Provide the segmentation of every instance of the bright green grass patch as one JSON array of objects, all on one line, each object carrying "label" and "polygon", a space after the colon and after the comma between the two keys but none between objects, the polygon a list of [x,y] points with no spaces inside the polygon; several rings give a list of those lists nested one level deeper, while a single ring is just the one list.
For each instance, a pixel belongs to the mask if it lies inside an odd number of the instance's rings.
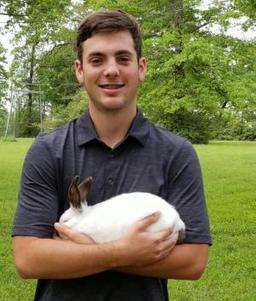
[{"label": "bright green grass patch", "polygon": [[16,301],[20,300],[28,301],[33,299],[34,289],[34,281],[26,281],[19,279],[16,275],[12,261],[11,250],[11,230],[14,212],[16,205],[16,201],[22,164],[26,152],[32,142],[32,139],[22,139],[15,141],[0,141],[0,175],[1,179],[0,184],[0,269],[1,273],[0,282],[0,301]]},{"label": "bright green grass patch", "polygon": [[[210,250],[208,268],[200,281],[169,281],[169,290],[172,301],[254,301],[256,294],[255,284],[256,280],[255,255],[256,243],[256,143],[234,142],[215,142],[208,145],[200,145],[196,147],[201,163],[204,177],[205,189],[213,238],[213,245]],[[2,274],[0,278],[0,301],[28,301],[33,299],[35,281],[22,281],[16,276],[11,257],[11,229],[15,207],[21,169],[25,153],[33,139],[18,139],[17,142],[0,142],[0,173],[1,177],[0,186],[0,268]]]}]

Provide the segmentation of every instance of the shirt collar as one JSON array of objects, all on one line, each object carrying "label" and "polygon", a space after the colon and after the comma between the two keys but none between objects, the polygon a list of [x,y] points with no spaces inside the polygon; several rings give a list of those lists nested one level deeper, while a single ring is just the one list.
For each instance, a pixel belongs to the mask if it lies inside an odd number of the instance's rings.
[{"label": "shirt collar", "polygon": [[81,115],[81,117],[77,120],[77,124],[78,142],[79,146],[86,144],[92,141],[96,141],[100,139],[99,138],[92,121],[91,119],[88,111],[85,112],[85,113]]},{"label": "shirt collar", "polygon": [[[80,146],[88,143],[94,141],[100,141],[100,139],[97,133],[89,114],[89,111],[86,111],[77,121],[78,141],[78,145]],[[138,109],[137,108],[137,113],[128,131],[127,136],[125,140],[130,137],[134,138],[136,140],[143,146],[144,146],[147,140],[149,133],[149,126],[148,121],[144,116],[142,112]]]},{"label": "shirt collar", "polygon": [[127,137],[131,137],[135,138],[143,147],[145,145],[149,135],[149,124],[148,120],[144,117],[143,113],[137,107],[137,112],[136,116],[133,121],[129,130],[128,129]]}]

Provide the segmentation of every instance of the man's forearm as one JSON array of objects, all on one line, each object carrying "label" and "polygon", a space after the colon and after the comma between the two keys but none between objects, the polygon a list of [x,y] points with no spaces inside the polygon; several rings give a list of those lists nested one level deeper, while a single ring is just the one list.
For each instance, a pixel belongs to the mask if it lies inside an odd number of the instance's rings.
[{"label": "man's forearm", "polygon": [[147,224],[152,222],[156,217],[151,216],[138,222],[121,239],[111,243],[101,244],[96,244],[89,237],[62,225],[56,223],[55,228],[63,239],[45,239],[33,237],[19,236],[13,238],[13,251],[15,264],[18,272],[22,278],[54,279],[77,278],[115,269],[123,272],[154,277],[182,279],[195,279],[202,273],[207,261],[208,245],[191,244],[176,245],[178,235],[167,230],[155,233],[144,231]]},{"label": "man's forearm", "polygon": [[78,244],[68,240],[43,239],[32,237],[15,237],[13,241],[14,258],[18,274],[24,278],[44,279],[45,278],[51,279],[66,278],[76,278],[101,272],[116,267],[116,251],[113,244],[98,245],[94,244],[90,244],[86,245]]},{"label": "man's forearm", "polygon": [[169,256],[164,259],[149,265],[138,267],[125,267],[117,268],[116,270],[126,273],[139,275],[144,276],[171,279],[196,280],[200,278],[204,270],[207,263],[208,255],[208,245],[204,244],[182,244],[176,246],[172,251]]}]

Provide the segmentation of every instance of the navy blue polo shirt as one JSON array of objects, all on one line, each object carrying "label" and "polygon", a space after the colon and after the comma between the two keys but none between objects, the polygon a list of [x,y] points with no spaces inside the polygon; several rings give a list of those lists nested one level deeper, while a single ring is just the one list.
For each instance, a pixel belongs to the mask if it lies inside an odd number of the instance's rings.
[{"label": "navy blue polo shirt", "polygon": [[[124,192],[132,192],[136,191],[149,192],[161,196],[177,208],[186,226],[186,234],[185,243],[202,243],[211,244],[207,212],[204,197],[201,173],[197,156],[192,146],[188,141],[154,125],[144,117],[139,110],[125,138],[113,149],[109,148],[98,136],[88,112],[49,134],[40,135],[35,141],[28,152],[24,163],[16,213],[13,228],[13,236],[22,235],[50,238],[53,234],[53,225],[59,218],[63,211],[69,207],[67,199],[67,191],[73,177],[78,174],[81,179],[89,176],[93,177],[92,188],[88,197],[88,204],[92,205]],[[101,273],[77,279],[63,280],[39,280],[35,300],[53,301],[58,300],[72,300],[101,301],[105,300],[142,301],[155,301],[168,300],[167,285],[166,280],[132,275],[111,271]]]}]

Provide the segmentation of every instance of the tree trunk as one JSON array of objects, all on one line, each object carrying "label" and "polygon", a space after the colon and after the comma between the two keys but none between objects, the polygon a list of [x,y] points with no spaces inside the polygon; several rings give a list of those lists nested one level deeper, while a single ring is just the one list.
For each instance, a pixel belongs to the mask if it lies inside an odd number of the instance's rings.
[{"label": "tree trunk", "polygon": [[[181,53],[183,49],[183,45],[182,38],[184,22],[183,5],[183,0],[171,0],[170,3],[170,13],[171,19],[170,23],[171,29],[175,31],[177,35],[177,38],[175,46],[174,44],[176,54],[180,54]],[[180,64],[176,64],[174,67],[174,73],[175,79],[182,78],[185,76],[184,71],[184,65],[185,64],[181,63]]]},{"label": "tree trunk", "polygon": [[171,0],[170,5],[171,3],[171,25],[173,28],[174,29],[182,29],[183,27],[184,22],[183,17],[183,0]]},{"label": "tree trunk", "polygon": [[33,109],[32,111],[33,103],[33,92],[32,94],[33,88],[34,73],[35,61],[35,54],[36,46],[34,43],[32,46],[31,52],[30,65],[30,69],[28,81],[28,90],[29,90],[28,94],[27,111],[26,118],[27,120],[25,128],[25,136],[31,137],[33,134]]}]

